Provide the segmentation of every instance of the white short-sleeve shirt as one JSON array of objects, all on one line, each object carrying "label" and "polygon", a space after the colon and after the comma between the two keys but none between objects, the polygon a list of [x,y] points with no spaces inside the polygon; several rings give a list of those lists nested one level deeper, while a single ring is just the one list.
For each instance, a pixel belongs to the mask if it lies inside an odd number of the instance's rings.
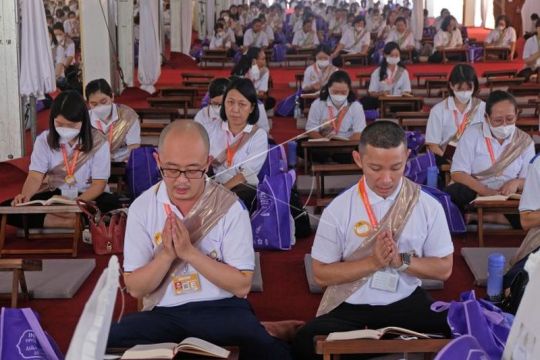
[{"label": "white short-sleeve shirt", "polygon": [[[302,85],[302,89],[304,89],[314,85],[315,83],[319,83],[322,79],[324,74],[328,72],[332,73],[340,69],[331,64],[327,65],[330,68],[320,69],[316,63],[309,66],[305,69],[304,74]],[[321,87],[325,85],[326,83],[322,84],[321,83]]]},{"label": "white short-sleeve shirt", "polygon": [[[406,30],[406,34],[401,34],[396,30],[392,30],[386,38],[384,43],[394,42],[398,43],[400,47],[400,49],[406,49],[411,46],[415,46],[414,36],[412,32]],[[405,35],[407,36],[402,36]]]},{"label": "white short-sleeve shirt", "polygon": [[[451,168],[451,172],[462,172],[470,175],[478,173],[491,167],[491,159],[485,139],[486,137],[491,143],[495,158],[497,160],[506,147],[510,145],[513,137],[507,139],[501,144],[493,137],[488,125],[485,121],[468,127],[462,136],[456,148],[453,158]],[[481,180],[484,185],[492,189],[500,189],[502,185],[512,179],[523,178],[527,177],[528,164],[535,154],[534,145],[531,141],[531,144],[521,155],[508,166],[504,170],[500,176],[496,176]]]},{"label": "white short-sleeve shirt", "polygon": [[491,44],[498,42],[501,36],[503,36],[502,44],[500,46],[506,47],[510,47],[511,43],[515,43],[517,38],[515,29],[512,27],[507,27],[502,33],[499,29],[494,29],[491,31],[486,39],[486,43]]},{"label": "white short-sleeve shirt", "polygon": [[209,49],[212,50],[222,48],[230,48],[232,44],[231,40],[229,38],[226,34],[221,36],[216,34],[212,36],[209,46]]},{"label": "white short-sleeve shirt", "polygon": [[[523,58],[524,60],[530,57],[534,54],[540,50],[540,46],[539,39],[538,35],[537,35],[530,37],[525,43],[523,53]],[[538,68],[540,61],[539,62],[538,60],[536,65]]]},{"label": "white short-sleeve shirt", "polygon": [[[460,124],[463,122],[465,115],[471,110],[472,102],[470,100],[462,114],[455,105],[454,97],[448,97],[448,98],[438,103],[431,109],[427,123],[426,134],[425,139],[426,143],[440,145],[447,144],[456,133]],[[475,114],[469,125],[483,122],[485,113],[485,102],[481,101]]]},{"label": "white short-sleeve shirt", "polygon": [[[110,150],[108,142],[105,142],[97,151],[92,158],[88,159],[74,174],[76,182],[75,186],[80,194],[85,191],[90,187],[92,180],[108,180],[110,173]],[[38,172],[43,174],[47,174],[51,170],[58,165],[64,163],[63,153],[60,148],[57,151],[50,148],[47,141],[49,130],[45,130],[37,137],[33,148],[29,170]],[[73,145],[65,144],[66,151],[69,159],[77,144]],[[67,190],[71,187],[63,182],[59,187],[60,190]]]},{"label": "white short-sleeve shirt", "polygon": [[260,32],[256,34],[255,33],[252,29],[249,29],[244,33],[243,44],[246,47],[268,47],[269,43],[269,41],[268,37],[266,33],[262,31],[258,31]]},{"label": "white short-sleeve shirt", "polygon": [[[343,261],[357,249],[365,239],[357,235],[354,230],[355,224],[362,220],[369,222],[369,218],[360,197],[357,184],[334,199],[327,208],[323,211],[314,240],[311,254],[314,259],[327,264]],[[399,252],[413,252],[420,257],[444,257],[452,254],[454,249],[443,208],[433,197],[422,191],[416,204],[397,242]],[[345,302],[352,304],[387,305],[408,297],[422,282],[416,277],[403,272],[398,272],[399,280],[396,293],[374,289],[370,287],[371,279],[348,298]],[[385,199],[379,196],[366,185],[367,194],[375,216],[379,222],[392,206],[400,190],[403,179],[395,192]]]},{"label": "white short-sleeve shirt", "polygon": [[371,41],[371,36],[369,31],[365,31],[363,35],[360,37],[361,34],[357,34],[356,29],[349,29],[343,33],[340,43],[344,45],[344,51],[351,53],[357,53],[361,52],[364,46],[369,46]]},{"label": "white short-sleeve shirt", "polygon": [[[232,178],[239,172],[242,172],[248,184],[253,185],[258,185],[258,175],[266,159],[268,150],[268,135],[263,129],[259,128],[246,144],[237,150],[233,158],[231,167],[227,167],[226,162],[214,168],[215,180],[220,183],[224,184]],[[247,134],[251,132],[253,125],[246,125],[243,131],[234,137],[229,130],[228,122],[223,122],[214,126],[209,134],[210,142],[210,154],[215,158],[227,149],[227,144],[233,144],[243,134]]]},{"label": "white short-sleeve shirt", "polygon": [[[158,249],[156,239],[160,239],[167,216],[164,207],[166,203],[180,219],[184,218],[179,210],[170,200],[164,183],[160,182],[146,191],[137,198],[130,207],[126,230],[124,249],[124,271],[132,272],[148,264],[155,256]],[[252,241],[252,234],[248,211],[237,201],[199,243],[198,248],[201,252],[219,261],[242,271],[254,271],[254,253]],[[199,278],[201,285],[201,291],[179,295],[175,294],[171,280],[167,279],[170,283],[164,296],[157,305],[171,307],[197,301],[210,301],[233,297],[231,293],[218,287],[199,273]],[[188,264],[178,275],[198,273],[192,265]]]},{"label": "white short-sleeve shirt", "polygon": [[[380,79],[380,66],[373,72],[371,76],[369,88],[369,92],[376,92],[389,91],[391,95],[401,95],[405,92],[411,92],[411,85],[408,71],[404,69],[399,78],[395,80],[395,74],[398,70],[400,68],[396,65],[396,69],[393,73],[388,67],[387,72],[387,79],[381,82]],[[393,81],[389,80],[393,78],[394,77]]]},{"label": "white short-sleeve shirt", "polygon": [[274,31],[271,25],[267,24],[264,29],[263,31],[265,32],[268,38],[269,42],[273,42],[274,40]]},{"label": "white short-sleeve shirt", "polygon": [[56,60],[59,62],[63,62],[69,57],[73,57],[71,64],[75,64],[75,43],[69,37],[65,37],[64,41],[64,45],[58,45],[57,48]]},{"label": "white short-sleeve shirt", "polygon": [[319,40],[317,34],[314,32],[310,32],[306,33],[302,30],[299,31],[294,33],[294,35],[292,43],[293,46],[306,47],[314,47],[319,45]]},{"label": "white short-sleeve shirt", "polygon": [[436,34],[434,38],[434,43],[433,52],[437,52],[437,47],[445,46],[444,47],[449,49],[458,47],[463,45],[462,35],[459,29],[455,29],[452,33],[445,31],[439,30]]},{"label": "white short-sleeve shirt", "polygon": [[[329,100],[316,99],[311,105],[306,126],[306,131],[320,131],[321,124],[325,123],[338,115],[339,109]],[[366,126],[365,114],[362,105],[357,101],[349,104],[349,108],[343,119],[339,130],[337,134],[339,136],[349,138],[355,133],[360,133]]]},{"label": "white short-sleeve shirt", "polygon": [[[269,69],[265,67],[262,71],[261,69],[260,75],[258,79],[250,79],[252,81],[255,88],[257,92],[261,91],[266,92],[268,91],[268,85],[270,73]],[[249,72],[245,75],[249,78]]]},{"label": "white short-sleeve shirt", "polygon": [[[127,132],[125,137],[124,144],[114,152],[111,156],[111,161],[118,162],[127,160],[130,152],[127,146],[141,143],[140,126],[140,121],[135,121]],[[101,131],[101,128],[108,139],[108,133],[110,126],[114,126],[115,122],[119,120],[118,113],[118,106],[113,103],[113,107],[111,119],[108,123],[101,121],[92,110],[89,111],[91,122],[93,127]],[[131,108],[129,110],[134,112]]]},{"label": "white short-sleeve shirt", "polygon": [[[208,134],[210,132],[215,124],[219,124],[221,127],[222,120],[219,113],[214,111],[211,106],[206,106],[199,110],[195,116],[193,120],[204,126]],[[270,131],[270,127],[268,117],[263,103],[258,103],[259,117],[258,122],[256,123],[258,127],[264,129],[268,134]]]},{"label": "white short-sleeve shirt", "polygon": [[522,194],[519,206],[519,211],[535,211],[540,210],[540,157],[536,156],[532,160],[528,166],[529,167]]}]

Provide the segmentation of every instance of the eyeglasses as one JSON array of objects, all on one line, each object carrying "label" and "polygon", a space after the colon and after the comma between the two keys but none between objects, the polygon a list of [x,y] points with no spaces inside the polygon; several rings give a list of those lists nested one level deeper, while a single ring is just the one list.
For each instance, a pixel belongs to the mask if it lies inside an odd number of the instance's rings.
[{"label": "eyeglasses", "polygon": [[493,126],[499,126],[505,124],[506,124],[510,125],[515,123],[517,119],[517,115],[508,115],[510,116],[502,117],[495,117],[491,118],[491,122]]},{"label": "eyeglasses", "polygon": [[206,172],[206,170],[191,170],[193,169],[187,170],[181,170],[173,168],[160,168],[160,171],[163,177],[174,179],[179,178],[182,174],[188,179],[201,179],[204,175]]}]

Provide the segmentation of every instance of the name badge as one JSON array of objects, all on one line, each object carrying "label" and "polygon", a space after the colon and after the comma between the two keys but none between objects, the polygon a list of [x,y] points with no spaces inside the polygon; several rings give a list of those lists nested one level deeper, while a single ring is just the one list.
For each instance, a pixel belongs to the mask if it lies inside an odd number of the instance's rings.
[{"label": "name badge", "polygon": [[397,290],[399,279],[399,275],[396,271],[392,270],[385,270],[383,271],[377,271],[372,277],[370,287],[374,289],[395,293]]},{"label": "name badge", "polygon": [[73,187],[71,187],[67,189],[61,189],[61,195],[66,198],[72,200],[78,197],[78,192],[77,188]]},{"label": "name badge", "polygon": [[180,295],[192,293],[197,292],[201,290],[201,285],[198,273],[192,273],[184,275],[174,276],[172,281],[173,289],[176,295]]}]

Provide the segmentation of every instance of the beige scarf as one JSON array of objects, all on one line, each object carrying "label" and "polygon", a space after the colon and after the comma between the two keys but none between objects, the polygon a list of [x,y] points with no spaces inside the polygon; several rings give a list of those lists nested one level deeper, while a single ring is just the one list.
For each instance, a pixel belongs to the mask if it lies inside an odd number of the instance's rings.
[{"label": "beige scarf", "polygon": [[[228,212],[231,207],[238,199],[235,194],[213,180],[207,179],[203,193],[197,202],[182,221],[186,227],[190,235],[191,243],[196,247],[200,242]],[[161,283],[155,291],[143,298],[143,310],[152,310],[161,300],[165,294],[168,286],[171,286],[171,276],[186,266],[185,262],[179,259],[176,259]],[[163,246],[159,243],[157,251],[161,251]],[[155,191],[157,192],[161,183],[157,183]]]},{"label": "beige scarf", "polygon": [[[365,240],[360,245],[351,255],[344,259],[346,261],[352,261],[364,258],[368,256],[372,253],[373,246],[379,233],[387,229],[391,230],[395,241],[399,238],[420,196],[420,187],[416,184],[403,176],[403,183],[399,193],[394,203],[381,221],[379,227]],[[317,312],[317,316],[321,316],[333,310],[369,281],[370,277],[365,277],[355,281],[331,286],[327,287],[320,304]]]},{"label": "beige scarf", "polygon": [[534,227],[529,230],[526,236],[521,245],[514,256],[510,261],[510,266],[512,266],[524,258],[531,253],[540,246],[540,227]]},{"label": "beige scarf", "polygon": [[[471,108],[465,115],[463,121],[464,123],[459,126],[456,132],[453,137],[448,141],[457,143],[467,128],[472,122],[474,119],[482,101],[478,98],[472,98]],[[450,111],[448,105],[448,97],[446,100],[447,109]]]},{"label": "beige scarf", "polygon": [[[118,120],[109,126],[113,126],[112,142],[110,145],[110,152],[113,153],[120,148],[126,143],[125,138],[128,132],[131,128],[134,123],[139,121],[137,114],[130,108],[124,105],[118,104],[117,106],[118,116]],[[108,134],[104,134],[104,135],[108,137]]]},{"label": "beige scarf", "polygon": [[503,44],[505,36],[509,28],[505,28],[502,32],[499,32],[499,36],[495,42],[494,41],[494,46],[498,47],[502,47],[505,45]]}]

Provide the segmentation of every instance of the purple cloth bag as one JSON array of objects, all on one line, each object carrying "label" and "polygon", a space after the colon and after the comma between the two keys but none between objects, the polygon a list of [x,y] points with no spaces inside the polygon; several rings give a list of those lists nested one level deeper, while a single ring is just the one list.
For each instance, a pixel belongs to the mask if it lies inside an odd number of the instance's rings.
[{"label": "purple cloth bag", "polygon": [[20,309],[3,307],[1,311],[0,320],[0,359],[5,360],[21,360],[25,359],[44,360],[60,360],[64,358],[53,339],[48,336],[42,329],[36,316],[33,310],[29,308],[24,308]]},{"label": "purple cloth bag", "polygon": [[263,181],[266,176],[272,176],[284,173],[287,171],[287,157],[286,152],[283,145],[270,145],[269,151],[268,151],[266,159],[258,175],[259,182]]},{"label": "purple cloth bag", "polygon": [[275,112],[277,116],[285,117],[289,117],[294,116],[294,112],[297,100],[301,94],[301,89],[298,89],[295,93],[278,102],[276,106]]},{"label": "purple cloth bag", "polygon": [[468,335],[464,335],[455,339],[450,342],[442,349],[438,353],[434,360],[453,360],[457,359],[480,360],[485,360],[489,359],[488,355],[487,355],[478,342],[473,336]]},{"label": "purple cloth bag", "polygon": [[504,313],[497,307],[491,303],[482,299],[477,300],[473,290],[462,293],[460,296],[460,301],[452,301],[451,303],[439,302],[435,302],[430,306],[433,311],[440,312],[448,310],[448,316],[447,320],[452,333],[453,337],[459,337],[463,335],[472,335],[491,360],[497,360],[501,359],[507,339],[509,334],[513,319],[512,315]]},{"label": "purple cloth bag", "polygon": [[466,225],[462,214],[459,209],[451,200],[450,195],[436,188],[424,185],[421,185],[421,189],[436,199],[443,207],[449,228],[450,232],[453,234],[464,234],[467,230]]},{"label": "purple cloth bag", "polygon": [[436,166],[436,162],[433,153],[429,152],[422,154],[415,157],[411,157],[408,161],[406,167],[404,175],[411,180],[419,184],[425,184],[427,179],[427,169],[432,166]]}]

